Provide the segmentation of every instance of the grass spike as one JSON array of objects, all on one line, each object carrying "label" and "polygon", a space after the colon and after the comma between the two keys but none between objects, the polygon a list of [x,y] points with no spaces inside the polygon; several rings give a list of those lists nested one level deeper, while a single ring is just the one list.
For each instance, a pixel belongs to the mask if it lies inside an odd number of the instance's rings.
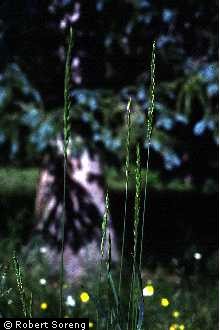
[{"label": "grass spike", "polygon": [[70,29],[68,41],[68,48],[67,52],[65,68],[64,89],[64,111],[63,115],[64,129],[64,156],[66,159],[67,155],[67,149],[69,144],[71,127],[70,122],[70,111],[71,107],[70,92],[71,72],[71,57],[73,45],[73,32],[71,27]]},{"label": "grass spike", "polygon": [[156,47],[156,43],[154,40],[152,48],[151,67],[151,74],[150,95],[150,103],[147,116],[147,151],[146,168],[146,172],[144,184],[144,201],[142,219],[142,224],[140,244],[140,260],[139,265],[141,271],[142,264],[143,244],[144,227],[146,210],[147,185],[148,183],[149,162],[150,154],[150,145],[153,127],[153,122],[155,103],[155,57]]},{"label": "grass spike", "polygon": [[127,105],[127,129],[126,148],[126,154],[125,173],[125,199],[124,208],[123,225],[123,229],[122,246],[121,255],[120,266],[119,285],[119,289],[118,291],[120,296],[121,287],[122,275],[123,266],[125,238],[126,227],[127,209],[128,189],[129,168],[130,162],[130,143],[131,123],[131,96],[130,98]]},{"label": "grass spike", "polygon": [[102,225],[102,229],[101,246],[101,256],[103,260],[104,254],[104,248],[106,240],[107,229],[109,220],[109,196],[108,191],[107,191],[105,199],[105,212],[103,218]]},{"label": "grass spike", "polygon": [[135,193],[135,208],[134,213],[135,211],[134,218],[134,227],[133,231],[134,239],[134,245],[133,256],[134,260],[133,262],[135,266],[136,262],[137,249],[138,239],[138,228],[140,217],[140,211],[141,191],[141,184],[142,180],[141,175],[140,156],[140,147],[138,143],[136,150],[136,160],[135,179],[136,184]]}]

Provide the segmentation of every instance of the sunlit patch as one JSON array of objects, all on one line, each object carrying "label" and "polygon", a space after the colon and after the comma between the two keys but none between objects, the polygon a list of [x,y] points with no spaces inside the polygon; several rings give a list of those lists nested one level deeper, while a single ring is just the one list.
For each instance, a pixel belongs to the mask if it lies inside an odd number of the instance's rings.
[{"label": "sunlit patch", "polygon": [[169,328],[169,330],[177,330],[179,328],[178,325],[179,324],[172,324]]},{"label": "sunlit patch", "polygon": [[94,323],[90,321],[89,324],[89,328],[93,328],[94,327]]}]

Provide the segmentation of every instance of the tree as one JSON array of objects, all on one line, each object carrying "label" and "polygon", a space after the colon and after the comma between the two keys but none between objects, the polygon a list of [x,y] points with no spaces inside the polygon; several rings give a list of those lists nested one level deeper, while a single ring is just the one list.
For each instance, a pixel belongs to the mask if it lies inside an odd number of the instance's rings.
[{"label": "tree", "polygon": [[[148,102],[149,71],[147,67],[150,62],[152,40],[157,39],[157,52],[156,75],[157,83],[155,131],[152,143],[153,155],[152,160],[154,167],[166,178],[180,178],[197,183],[217,179],[216,167],[217,163],[217,100],[218,96],[217,73],[217,60],[218,56],[217,29],[218,18],[216,0],[211,4],[206,0],[198,2],[189,0],[175,2],[171,1],[123,0],[72,1],[68,0],[52,1],[20,1],[11,0],[3,2],[1,9],[1,53],[5,55],[1,65],[3,75],[8,64],[15,62],[42,97],[44,107],[39,106],[40,114],[43,108],[46,115],[41,117],[41,122],[31,133],[37,135],[42,126],[51,126],[50,132],[60,129],[57,123],[57,117],[63,102],[63,79],[65,52],[65,38],[69,25],[74,27],[74,47],[72,64],[73,96],[73,128],[92,148],[91,141],[95,142],[111,161],[123,155],[123,142],[125,131],[124,109],[130,95],[133,99],[133,120],[135,124],[134,135],[134,145],[138,139],[144,146],[144,120]],[[203,151],[202,159],[194,157],[199,145]],[[196,169],[202,160],[203,170],[198,177]],[[205,142],[206,148],[202,148]]]}]

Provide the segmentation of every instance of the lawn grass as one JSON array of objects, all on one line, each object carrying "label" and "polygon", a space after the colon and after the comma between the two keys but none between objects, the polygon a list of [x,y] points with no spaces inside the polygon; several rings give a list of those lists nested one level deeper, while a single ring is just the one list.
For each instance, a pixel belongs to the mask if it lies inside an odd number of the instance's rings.
[{"label": "lawn grass", "polygon": [[[40,169],[35,167],[25,168],[12,167],[8,166],[9,167],[0,167],[0,194],[4,195],[11,194],[19,192],[24,193],[35,193],[40,172]],[[149,171],[148,178],[148,188],[157,191],[170,191],[187,192],[194,191],[194,188],[187,183],[182,180],[177,179],[171,182],[166,183],[162,183],[160,177],[159,172],[155,171]],[[109,190],[115,190],[121,192],[123,192],[125,188],[125,183],[123,179],[123,175],[113,167],[109,167],[104,169],[104,175],[106,179],[106,184]],[[135,190],[135,181],[134,176],[131,176],[128,184],[128,188],[131,192]],[[131,173],[135,173],[135,167],[131,165]],[[142,177],[145,177],[146,171],[142,168]]]},{"label": "lawn grass", "polygon": [[3,167],[5,168],[0,168],[0,193],[1,195],[8,194],[18,193],[20,192],[21,194],[32,193],[36,191],[38,177],[39,175],[39,169],[33,167],[31,168],[25,168],[7,167]]}]

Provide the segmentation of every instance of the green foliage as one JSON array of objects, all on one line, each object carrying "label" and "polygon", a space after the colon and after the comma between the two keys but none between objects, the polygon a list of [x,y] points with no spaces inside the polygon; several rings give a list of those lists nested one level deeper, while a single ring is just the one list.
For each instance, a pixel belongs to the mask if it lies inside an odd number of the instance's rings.
[{"label": "green foliage", "polygon": [[[177,182],[191,181],[191,185],[207,191],[217,180],[217,161],[216,157],[218,138],[218,72],[217,57],[218,41],[215,33],[218,19],[215,1],[211,7],[207,0],[198,5],[193,1],[170,3],[158,1],[112,1],[96,0],[87,5],[82,2],[72,7],[68,1],[59,3],[48,1],[43,4],[32,4],[26,8],[24,3],[14,3],[11,11],[10,2],[5,2],[1,9],[2,54],[6,55],[1,68],[0,93],[0,108],[2,112],[0,128],[0,149],[5,163],[13,162],[23,164],[33,164],[47,148],[49,141],[62,131],[62,125],[59,119],[63,101],[63,84],[65,36],[71,25],[74,30],[74,46],[71,76],[73,87],[70,91],[73,111],[71,117],[74,146],[74,152],[86,145],[89,149],[99,148],[108,166],[125,162],[126,152],[124,145],[126,138],[126,115],[124,110],[128,101],[132,96],[132,120],[134,128],[131,134],[131,164],[135,165],[135,144],[139,143],[143,153],[147,151],[147,142],[142,132],[151,96],[145,90],[146,83],[150,83],[150,75],[146,74],[146,62],[150,60],[149,48],[154,38],[156,40],[158,59],[157,71],[158,79],[154,138],[151,145],[153,169],[160,173],[160,179],[165,184],[175,186],[171,181]],[[201,177],[192,169],[202,162],[206,168]],[[197,145],[201,148],[206,143],[208,152],[202,150],[197,157],[193,157],[198,150]],[[9,62],[12,55],[17,64]],[[34,13],[34,18],[30,20],[29,15]],[[13,53],[7,57],[8,49]]]},{"label": "green foliage", "polygon": [[28,143],[27,142],[40,123],[42,115],[42,101],[39,93],[31,85],[26,76],[16,64],[13,63],[7,67],[0,82],[0,108],[1,116],[0,131],[1,137],[0,145],[1,151],[4,155],[2,162],[19,159],[24,163],[28,161],[29,157],[29,153],[33,153],[34,146]]}]

